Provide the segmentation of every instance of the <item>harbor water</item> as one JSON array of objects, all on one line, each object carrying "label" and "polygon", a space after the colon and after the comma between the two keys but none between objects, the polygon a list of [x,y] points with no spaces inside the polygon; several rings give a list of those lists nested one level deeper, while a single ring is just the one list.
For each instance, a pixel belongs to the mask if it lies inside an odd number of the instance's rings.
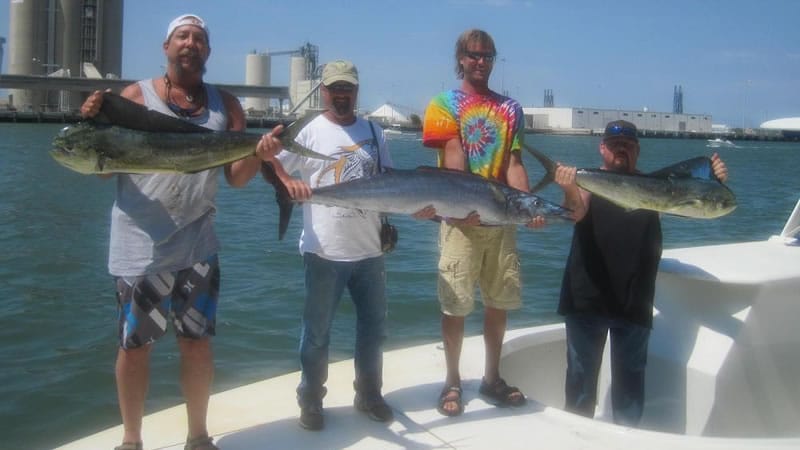
[{"label": "harbor water", "polygon": [[[116,307],[112,280],[106,269],[110,210],[114,197],[114,181],[74,173],[56,164],[47,153],[61,124],[0,124],[0,326],[0,434],[3,448],[50,448],[120,423],[113,372],[116,349]],[[297,210],[284,240],[278,240],[277,213],[273,189],[257,177],[244,189],[232,189],[222,182],[218,198],[217,231],[224,246],[221,253],[222,281],[215,349],[216,373],[214,393],[299,369],[297,352],[303,296],[302,263],[297,247],[302,212]],[[800,144],[780,142],[739,142],[737,148],[716,148],[729,166],[731,188],[737,195],[739,206],[732,214],[713,221],[663,217],[664,248],[764,239],[779,232],[800,194],[796,171],[800,164]],[[387,349],[439,340],[439,313],[436,298],[437,224],[404,217],[391,218],[401,234],[397,250],[387,256],[389,315]],[[518,242],[523,273],[523,308],[509,316],[509,327],[516,328],[560,321],[555,309],[572,226],[554,223],[542,230],[519,229]],[[155,346],[146,412],[152,412],[183,402],[178,385],[178,356],[174,338],[169,334]],[[525,141],[557,160],[580,167],[598,166],[598,136],[549,136],[528,134]],[[648,172],[690,157],[712,154],[704,140],[643,139],[639,167]],[[391,135],[389,142],[396,168],[435,164],[435,152],[422,147],[418,134]],[[331,359],[347,359],[353,353],[353,307],[344,300],[333,326]],[[480,309],[467,320],[467,335],[481,333]],[[533,185],[543,171],[531,156],[524,157]],[[552,185],[540,194],[559,203],[563,194]]]}]

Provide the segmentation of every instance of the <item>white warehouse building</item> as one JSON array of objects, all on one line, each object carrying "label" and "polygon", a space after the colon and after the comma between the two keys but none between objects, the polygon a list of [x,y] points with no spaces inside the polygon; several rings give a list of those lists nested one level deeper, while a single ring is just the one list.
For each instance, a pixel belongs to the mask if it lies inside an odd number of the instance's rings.
[{"label": "white warehouse building", "polygon": [[602,133],[607,123],[614,120],[626,120],[635,124],[642,134],[711,133],[712,129],[712,116],[707,114],[692,114],[663,112],[585,108],[530,107],[523,109],[525,120],[525,130],[532,132],[570,134],[597,134]]}]

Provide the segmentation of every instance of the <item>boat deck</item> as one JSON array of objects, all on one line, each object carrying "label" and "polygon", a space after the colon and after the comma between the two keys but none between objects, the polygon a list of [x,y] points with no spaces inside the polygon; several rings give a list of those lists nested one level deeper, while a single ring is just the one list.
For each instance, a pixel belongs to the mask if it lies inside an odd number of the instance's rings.
[{"label": "boat deck", "polygon": [[[437,342],[384,353],[384,396],[395,412],[395,420],[387,424],[374,422],[353,408],[353,360],[331,363],[325,405],[326,427],[316,433],[299,427],[295,388],[301,376],[295,372],[212,395],[207,426],[219,446],[224,449],[305,448],[356,449],[518,449],[538,448],[557,449],[767,449],[800,448],[796,418],[800,416],[800,392],[797,387],[800,340],[795,323],[800,311],[797,294],[800,289],[800,247],[794,239],[774,238],[767,241],[665,250],[657,284],[656,304],[659,308],[651,341],[645,412],[641,430],[609,424],[600,401],[598,419],[588,419],[562,411],[565,346],[563,323],[507,331],[501,364],[502,374],[511,385],[520,385],[530,400],[521,408],[498,408],[486,403],[477,393],[483,370],[484,351],[482,336],[465,338],[461,365],[466,413],[451,419],[435,411],[445,372],[443,350]],[[183,449],[187,420],[183,404],[144,417],[143,438],[147,449]],[[121,441],[121,425],[60,447],[64,449],[111,449]]]},{"label": "boat deck", "polygon": [[[209,411],[209,429],[222,449],[305,449],[309,448],[354,449],[476,449],[500,448],[599,449],[641,448],[674,450],[678,446],[684,449],[733,449],[798,448],[799,439],[754,440],[696,437],[631,429],[573,415],[530,399],[525,406],[518,408],[498,408],[486,403],[477,393],[482,371],[483,350],[482,337],[472,337],[465,340],[462,372],[466,407],[463,416],[452,418],[442,417],[435,408],[444,373],[443,354],[439,344],[429,344],[387,352],[385,356],[385,397],[394,410],[395,420],[388,424],[373,422],[352,407],[352,359],[330,365],[329,391],[325,401],[326,429],[316,432],[299,428],[295,392],[300,373],[294,373],[251,384],[212,396]],[[185,438],[185,409],[181,405],[144,417],[144,441],[148,449],[182,449]],[[109,449],[119,444],[123,429],[119,426],[65,445],[60,449]],[[537,328],[508,331],[508,339],[531,334]],[[547,330],[560,329],[561,325],[538,327]]]}]

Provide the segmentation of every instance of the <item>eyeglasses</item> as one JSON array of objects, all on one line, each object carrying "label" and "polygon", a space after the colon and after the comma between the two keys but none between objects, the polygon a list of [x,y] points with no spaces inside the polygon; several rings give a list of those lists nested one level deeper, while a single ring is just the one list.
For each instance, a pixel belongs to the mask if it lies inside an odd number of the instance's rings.
[{"label": "eyeglasses", "polygon": [[493,63],[496,57],[495,53],[488,53],[476,52],[466,51],[465,56],[471,60],[477,62],[482,58],[483,58],[485,62],[489,64]]},{"label": "eyeglasses", "polygon": [[637,133],[636,129],[617,124],[612,126],[605,129],[605,137],[622,136],[629,137],[637,139]]},{"label": "eyeglasses", "polygon": [[326,89],[332,92],[343,93],[350,93],[355,90],[356,86],[348,83],[343,83],[341,84],[333,84],[329,86],[325,86]]}]

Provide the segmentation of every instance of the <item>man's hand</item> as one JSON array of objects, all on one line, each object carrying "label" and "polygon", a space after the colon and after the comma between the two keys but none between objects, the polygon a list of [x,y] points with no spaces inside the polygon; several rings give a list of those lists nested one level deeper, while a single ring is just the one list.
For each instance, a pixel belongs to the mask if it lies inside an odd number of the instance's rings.
[{"label": "man's hand", "polygon": [[576,183],[576,174],[577,170],[576,167],[566,166],[559,163],[558,162],[555,173],[554,180],[558,185],[564,188],[574,187]]},{"label": "man's hand", "polygon": [[481,226],[480,215],[476,211],[472,211],[468,216],[462,219],[446,217],[442,218],[444,222],[450,225],[465,226]]},{"label": "man's hand", "polygon": [[429,205],[411,215],[412,217],[419,220],[428,220],[433,219],[436,215],[436,210],[433,205]]},{"label": "man's hand", "polygon": [[728,172],[727,168],[725,164],[716,152],[711,157],[712,164],[712,168],[715,176],[723,183],[727,182],[728,176]]},{"label": "man's hand", "polygon": [[299,201],[303,201],[309,199],[312,195],[312,191],[311,187],[300,179],[292,177],[290,177],[284,180],[281,180],[284,184],[290,196],[294,200]]},{"label": "man's hand", "polygon": [[[103,91],[96,90],[88,97],[82,105],[80,109],[80,113],[83,118],[91,118],[96,116],[99,112],[103,102]],[[110,93],[110,90],[105,91]]]},{"label": "man's hand", "polygon": [[284,128],[283,125],[278,125],[268,133],[264,134],[259,142],[258,142],[255,153],[257,157],[264,161],[269,161],[282,150],[282,144],[276,136],[278,136],[282,133]]},{"label": "man's hand", "polygon": [[529,222],[525,225],[528,228],[536,229],[543,228],[546,224],[546,220],[543,216],[537,215]]}]

